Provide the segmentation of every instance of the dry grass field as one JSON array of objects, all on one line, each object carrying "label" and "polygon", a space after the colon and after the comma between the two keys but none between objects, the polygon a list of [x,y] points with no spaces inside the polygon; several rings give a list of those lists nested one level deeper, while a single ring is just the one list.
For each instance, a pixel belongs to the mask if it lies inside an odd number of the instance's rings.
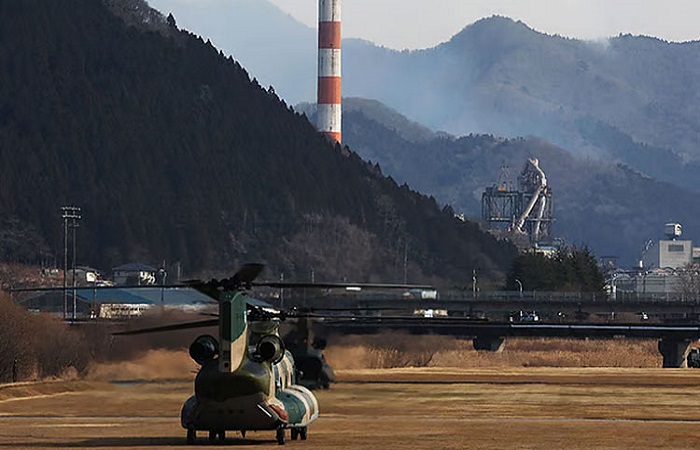
[{"label": "dry grass field", "polygon": [[[327,449],[626,449],[700,449],[700,370],[660,369],[654,343],[517,340],[501,354],[481,354],[469,349],[462,341],[403,340],[376,346],[349,338],[328,348],[327,357],[338,369],[339,382],[329,390],[318,392],[322,415],[310,428],[308,442],[287,441],[290,448]],[[185,433],[178,423],[181,404],[191,394],[194,365],[183,352],[153,351],[133,361],[102,364],[92,368],[87,379],[0,385],[0,448],[94,448],[103,449],[170,448],[185,447]],[[249,433],[246,440],[232,433],[225,442],[226,446],[258,448],[277,445],[272,432]],[[603,353],[608,353],[607,367],[580,367],[593,363]],[[561,367],[566,361],[578,363],[578,367]],[[210,446],[204,438],[198,447]]]},{"label": "dry grass field", "polygon": [[478,352],[473,349],[471,341],[441,336],[412,336],[394,332],[369,336],[351,336],[331,338],[330,345],[325,352],[327,360],[335,367],[351,369],[406,367],[459,367],[463,368],[534,367],[661,367],[661,358],[655,340],[629,340],[518,338],[507,338],[504,351],[500,353]]},{"label": "dry grass field", "polygon": [[[691,371],[651,369],[589,369],[533,368],[502,370],[473,369],[406,368],[350,370],[339,371],[340,382],[327,391],[318,392],[323,416],[310,427],[309,441],[288,442],[287,446],[314,449],[413,449],[418,448],[453,449],[602,449],[657,448],[691,449],[700,446],[700,412],[696,406],[700,392],[700,378]],[[180,379],[121,384],[98,381],[68,381],[0,388],[0,448],[172,448],[185,446],[184,432],[179,425],[178,414],[182,401],[190,394],[191,380]],[[249,433],[246,440],[232,434],[225,443],[231,446],[276,446],[272,432]]]}]

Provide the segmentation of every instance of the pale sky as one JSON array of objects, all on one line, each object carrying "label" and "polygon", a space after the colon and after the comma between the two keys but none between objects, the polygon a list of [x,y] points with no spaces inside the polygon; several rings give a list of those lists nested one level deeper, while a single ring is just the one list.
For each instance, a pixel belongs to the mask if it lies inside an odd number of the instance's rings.
[{"label": "pale sky", "polygon": [[[581,39],[598,39],[625,33],[649,35],[672,41],[700,40],[700,0],[342,0],[343,37],[355,37],[369,40],[377,44],[396,49],[430,47],[447,40],[467,25],[481,18],[498,14],[520,20],[538,31]],[[303,23],[315,28],[317,20],[317,0],[268,0]],[[192,2],[201,0],[186,0]]]}]

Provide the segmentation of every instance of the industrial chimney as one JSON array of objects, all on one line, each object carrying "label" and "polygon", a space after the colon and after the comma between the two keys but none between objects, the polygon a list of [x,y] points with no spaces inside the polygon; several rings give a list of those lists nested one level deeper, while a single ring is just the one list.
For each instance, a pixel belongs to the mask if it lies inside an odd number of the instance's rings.
[{"label": "industrial chimney", "polygon": [[340,0],[319,0],[318,51],[318,80],[317,103],[317,128],[322,132],[332,141],[341,142],[341,9]]}]

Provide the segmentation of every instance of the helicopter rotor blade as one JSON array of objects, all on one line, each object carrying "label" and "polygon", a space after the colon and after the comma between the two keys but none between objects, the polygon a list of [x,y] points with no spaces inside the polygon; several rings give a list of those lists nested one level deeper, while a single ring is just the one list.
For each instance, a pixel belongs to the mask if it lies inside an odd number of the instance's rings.
[{"label": "helicopter rotor blade", "polygon": [[212,326],[217,326],[219,323],[219,319],[209,319],[200,321],[160,326],[133,330],[130,330],[112,333],[114,335],[131,335],[144,334],[158,332],[170,331],[188,329]]},{"label": "helicopter rotor blade", "polygon": [[257,278],[264,268],[264,264],[254,263],[247,263],[242,266],[232,277],[220,280],[215,279],[205,282],[198,280],[191,280],[187,282],[187,286],[191,287],[208,296],[217,299],[221,291],[234,291],[242,289],[246,290],[251,288],[255,279]]},{"label": "helicopter rotor blade", "polygon": [[280,288],[315,288],[324,289],[341,288],[349,290],[374,289],[413,289],[434,290],[435,286],[425,285],[403,284],[362,283],[334,282],[325,283],[313,282],[253,282],[252,286]]},{"label": "helicopter rotor blade", "polygon": [[14,288],[9,289],[9,292],[23,292],[46,291],[56,291],[89,290],[118,290],[141,289],[192,289],[191,285],[179,283],[181,284],[170,284],[162,285],[158,284],[138,285],[103,285],[97,286],[87,285],[65,286],[67,287],[59,286],[42,287],[38,286],[34,287]]}]

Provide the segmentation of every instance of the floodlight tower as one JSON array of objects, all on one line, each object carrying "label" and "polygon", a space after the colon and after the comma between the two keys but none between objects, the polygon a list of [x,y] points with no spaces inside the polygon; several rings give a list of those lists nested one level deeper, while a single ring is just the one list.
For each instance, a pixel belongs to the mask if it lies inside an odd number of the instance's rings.
[{"label": "floodlight tower", "polygon": [[61,208],[63,221],[64,235],[64,259],[63,282],[63,296],[64,300],[63,311],[64,320],[68,320],[68,307],[67,284],[68,258],[68,232],[69,228],[73,229],[72,275],[73,297],[73,308],[72,319],[76,320],[76,309],[77,305],[75,285],[75,271],[76,249],[76,230],[78,226],[78,222],[81,218],[81,208],[73,206],[64,206]]},{"label": "floodlight tower", "polygon": [[341,0],[319,0],[318,13],[319,17],[318,34],[318,79],[317,102],[317,128],[333,142],[341,143]]}]

